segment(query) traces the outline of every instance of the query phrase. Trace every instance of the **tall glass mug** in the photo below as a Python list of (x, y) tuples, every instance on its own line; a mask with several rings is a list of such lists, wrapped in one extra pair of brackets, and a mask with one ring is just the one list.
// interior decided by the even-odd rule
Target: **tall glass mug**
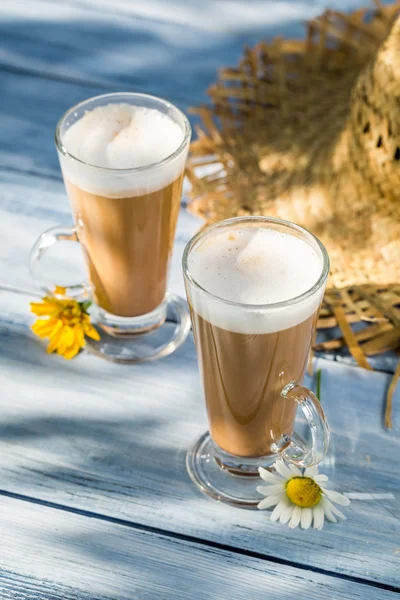
[(90, 349), (102, 357), (118, 362), (133, 362), (152, 359), (169, 354), (184, 341), (191, 326), (185, 302), (177, 297), (166, 294), (168, 268), (171, 256), (180, 204), (184, 170), (191, 134), (190, 125), (185, 115), (169, 102), (148, 95), (131, 93), (114, 93), (89, 99), (69, 109), (56, 126), (55, 140), (65, 184), (72, 209), (75, 225), (71, 228), (58, 227), (45, 232), (36, 243), (31, 253), (31, 272), (38, 285), (48, 293), (54, 292), (55, 282), (46, 280), (41, 261), (43, 255), (60, 240), (79, 241), (82, 247), (90, 282), (71, 286), (67, 290), (67, 296), (79, 298), (90, 296), (93, 301), (93, 317), (101, 337), (99, 342), (89, 341)]
[[(329, 260), (325, 248), (311, 233), (291, 223), (267, 217), (245, 217), (229, 219), (208, 227), (193, 238), (184, 250), (183, 269), (196, 347), (202, 378), (210, 430), (201, 437), (187, 455), (187, 466), (191, 478), (203, 492), (217, 499), (239, 506), (255, 506), (261, 498), (257, 491), (259, 466), (269, 468), (279, 455), (301, 467), (317, 464), (325, 455), (329, 442), (329, 429), (323, 409), (315, 395), (301, 385), (306, 368), (329, 270)], [(307, 440), (293, 431), (297, 406), (301, 408), (309, 429)]]

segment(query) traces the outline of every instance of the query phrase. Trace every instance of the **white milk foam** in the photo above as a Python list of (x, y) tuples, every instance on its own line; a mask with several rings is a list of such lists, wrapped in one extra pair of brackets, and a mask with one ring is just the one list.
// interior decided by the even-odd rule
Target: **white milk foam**
[(251, 304), (251, 308), (237, 307), (228, 305), (191, 288), (191, 299), (194, 310), (204, 318), (215, 325), (235, 332), (252, 334), (263, 333), (270, 333), (286, 329), (302, 322), (315, 312), (322, 298), (324, 287), (307, 299), (283, 308), (263, 308), (259, 306), (291, 300), (309, 290), (319, 279), (322, 269), (322, 261), (318, 253), (308, 243), (294, 236), (271, 229), (248, 227), (214, 232), (202, 239), (192, 250), (188, 260), (189, 271), (194, 279), (201, 287), (222, 299), (244, 304)]
[(144, 167), (161, 161), (175, 152), (183, 141), (184, 133), (181, 127), (167, 115), (155, 109), (124, 104), (111, 104), (99, 106), (86, 113), (64, 132), (62, 142), (68, 153), (83, 162), (75, 161), (67, 156), (61, 155), (60, 160), (65, 177), (74, 184), (88, 192), (113, 197), (135, 196), (160, 189), (175, 180), (183, 170), (186, 153), (162, 167), (154, 167), (150, 173), (126, 173), (114, 171), (102, 171), (96, 167), (119, 170)]

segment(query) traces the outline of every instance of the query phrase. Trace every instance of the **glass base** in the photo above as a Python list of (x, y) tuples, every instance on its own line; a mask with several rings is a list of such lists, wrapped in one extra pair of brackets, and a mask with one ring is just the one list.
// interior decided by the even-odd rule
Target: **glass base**
[(215, 499), (238, 507), (249, 508), (255, 508), (263, 497), (257, 490), (257, 486), (263, 485), (258, 473), (258, 467), (271, 468), (278, 456), (270, 455), (254, 459), (242, 458), (227, 454), (216, 446), (212, 440), (210, 434), (206, 431), (187, 453), (186, 464), (188, 472), (192, 480), (203, 493)]
[(102, 358), (113, 362), (131, 364), (153, 360), (167, 356), (175, 351), (185, 340), (190, 330), (190, 316), (186, 302), (178, 296), (167, 296), (163, 304), (150, 314), (135, 318), (128, 318), (116, 317), (98, 309), (92, 317), (92, 322), (100, 336), (100, 340), (96, 341), (88, 338), (86, 347), (88, 351)]

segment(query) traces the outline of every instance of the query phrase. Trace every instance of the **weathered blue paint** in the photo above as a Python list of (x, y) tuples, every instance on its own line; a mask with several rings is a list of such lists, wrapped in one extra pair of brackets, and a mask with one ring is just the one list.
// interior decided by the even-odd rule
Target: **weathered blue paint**
[[(34, 292), (27, 265), (30, 247), (44, 228), (72, 222), (52, 140), (56, 119), (73, 103), (94, 94), (117, 89), (136, 89), (168, 97), (184, 109), (203, 100), (205, 86), (214, 79), (217, 66), (236, 63), (244, 45), (283, 30), (300, 32), (299, 17), (307, 17), (326, 2), (271, 4), (266, 11), (257, 0), (253, 6), (240, 2), (141, 2), (134, 0), (59, 2), (28, 0), (23, 4), (2, 0), (0, 20), (0, 348), (0, 597), (81, 599), (96, 598), (264, 598), (389, 598), (399, 585), (400, 549), (400, 389), (394, 396), (394, 431), (388, 432), (382, 426), (383, 403), (390, 376), (384, 373), (372, 373), (320, 358), (315, 366), (322, 369), (322, 400), (332, 427), (332, 446), (323, 468), (336, 488), (348, 493), (387, 493), (385, 500), (353, 500), (346, 523), (327, 526), (322, 533), (295, 531), (268, 522), (268, 513), (249, 512), (218, 505), (196, 493), (183, 467), (186, 448), (207, 425), (193, 344), (191, 338), (176, 354), (158, 363), (131, 367), (107, 364), (85, 352), (71, 363), (47, 354), (28, 329), (32, 319), (27, 306)], [(171, 271), (170, 290), (183, 295), (180, 261), (183, 246), (201, 223), (182, 209)], [(79, 251), (68, 245), (54, 256), (53, 270), (74, 277), (83, 272)], [(344, 1), (332, 0), (330, 6), (343, 7)]]

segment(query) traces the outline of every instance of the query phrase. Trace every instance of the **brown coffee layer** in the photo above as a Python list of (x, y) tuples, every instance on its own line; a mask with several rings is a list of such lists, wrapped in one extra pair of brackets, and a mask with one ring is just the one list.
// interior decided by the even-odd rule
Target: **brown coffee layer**
[(211, 324), (192, 310), (192, 323), (203, 382), (211, 435), (215, 443), (223, 450), (234, 455), (244, 457), (258, 457), (272, 454), (271, 445), (285, 433), (291, 434), (293, 430), (296, 406), (293, 400), (281, 398), (281, 392), (285, 385), (293, 381), (300, 382), (304, 375), (317, 318), (317, 312), (303, 322), (286, 330), (268, 334), (252, 335), (237, 333), (222, 329)]
[(123, 198), (111, 198), (89, 193), (66, 181), (66, 186), (73, 210), (79, 240), (83, 247), (87, 263), (95, 301), (101, 308), (115, 315), (123, 317), (137, 317), (150, 312), (160, 305), (166, 293), (168, 263), (171, 256), (180, 204), (183, 175), (172, 183), (157, 191), (139, 196)]

